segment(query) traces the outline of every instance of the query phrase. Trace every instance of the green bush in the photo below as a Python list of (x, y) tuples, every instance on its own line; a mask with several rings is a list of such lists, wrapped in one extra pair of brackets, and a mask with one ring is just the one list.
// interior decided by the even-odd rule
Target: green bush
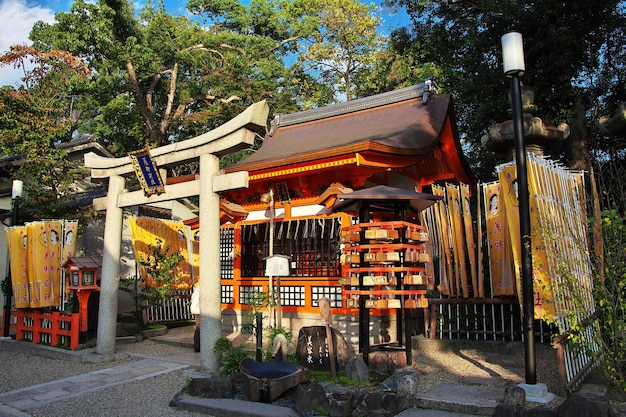
[(601, 357), (603, 370), (612, 383), (626, 391), (626, 219), (615, 210), (602, 211), (602, 228), (604, 251), (603, 262), (596, 265), (603, 267), (603, 274), (597, 274), (595, 292), (600, 328)]
[(244, 351), (243, 347), (239, 346), (235, 347), (230, 340), (224, 337), (220, 337), (216, 342), (213, 349), (213, 353), (217, 355), (220, 366), (219, 372), (222, 377), (229, 377), (239, 372), (239, 364), (244, 358), (248, 357), (247, 353)]
[(133, 299), (135, 303), (135, 319), (138, 323), (143, 321), (142, 310), (150, 306), (158, 306), (164, 300), (168, 299), (171, 295), (171, 290), (172, 286), (180, 282), (180, 278), (177, 274), (177, 269), (179, 265), (184, 259), (180, 253), (176, 252), (170, 253), (170, 247), (162, 247), (162, 240), (157, 238), (154, 244), (148, 245), (149, 255), (145, 258), (141, 257), (138, 262), (144, 269), (148, 277), (138, 276), (133, 278), (120, 280), (120, 289), (130, 295)]

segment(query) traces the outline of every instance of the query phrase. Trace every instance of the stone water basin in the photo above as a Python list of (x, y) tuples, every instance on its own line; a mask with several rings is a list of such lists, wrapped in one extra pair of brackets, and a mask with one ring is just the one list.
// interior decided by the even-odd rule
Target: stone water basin
[(286, 391), (310, 380), (310, 371), (306, 368), (300, 365), (283, 362), (257, 362), (249, 358), (241, 360), (239, 367), (241, 373), (245, 376), (244, 381), (247, 396), (251, 401), (272, 402), (279, 398)]

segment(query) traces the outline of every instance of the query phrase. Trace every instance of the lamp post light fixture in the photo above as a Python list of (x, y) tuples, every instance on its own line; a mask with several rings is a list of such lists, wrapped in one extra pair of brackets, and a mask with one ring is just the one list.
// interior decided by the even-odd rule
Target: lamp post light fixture
[(526, 152), (524, 142), (523, 120), (520, 77), (524, 75), (525, 67), (522, 35), (517, 32), (509, 32), (501, 37), (503, 53), (503, 64), (505, 76), (510, 78), (512, 113), (514, 132), (516, 171), (517, 171), (521, 246), (521, 274), (522, 286), (523, 329), (525, 352), (525, 384), (537, 384), (534, 330), (534, 301), (532, 271), (532, 252), (530, 218), (529, 197), (527, 174)]
[[(7, 262), (7, 277), (6, 281), (7, 285), (6, 294), (6, 301), (3, 314), (4, 324), (4, 337), (9, 337), (10, 333), (10, 319), (12, 299), (13, 295), (11, 274), (10, 269), (10, 262)], [(12, 185), (12, 226), (16, 225), (18, 221), (18, 216), (19, 198), (21, 198), (23, 191), (23, 181), (19, 180), (13, 180)]]

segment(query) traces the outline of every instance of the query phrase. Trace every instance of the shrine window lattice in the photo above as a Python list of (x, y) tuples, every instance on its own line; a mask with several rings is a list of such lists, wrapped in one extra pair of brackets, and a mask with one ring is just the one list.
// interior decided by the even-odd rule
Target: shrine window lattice
[(321, 298), (328, 298), (330, 301), (330, 308), (342, 308), (342, 287), (315, 286), (311, 287), (312, 293), (312, 301), (313, 307), (319, 307), (318, 300)]
[(281, 304), (284, 306), (290, 306), (301, 307), (305, 306), (305, 287), (299, 286), (281, 286), (280, 288)]
[[(274, 224), (274, 243), (273, 254), (280, 254), (290, 257), (290, 277), (335, 277), (340, 275), (339, 248), (341, 229), (341, 221), (337, 216), (332, 218), (279, 221)], [(243, 225), (241, 229), (243, 245), (242, 250), (242, 277), (248, 277), (265, 276), (264, 265), (264, 259), (269, 256), (270, 228), (270, 223), (258, 223), (260, 224)]]
[(253, 302), (263, 296), (263, 286), (239, 286), (239, 304), (256, 304)]
[(224, 304), (230, 304), (234, 303), (234, 286), (232, 285), (222, 285), (221, 288), (221, 303)]
[(222, 279), (234, 279), (234, 229), (230, 228), (224, 228), (220, 230), (220, 252), (221, 274)]

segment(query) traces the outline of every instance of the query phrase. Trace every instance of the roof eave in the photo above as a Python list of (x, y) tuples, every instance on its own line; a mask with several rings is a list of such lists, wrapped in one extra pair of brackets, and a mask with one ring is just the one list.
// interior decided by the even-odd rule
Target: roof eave
[(297, 155), (292, 157), (283, 159), (278, 164), (277, 161), (263, 161), (246, 165), (245, 160), (230, 168), (225, 168), (225, 173), (244, 171), (253, 172), (271, 169), (283, 169), (287, 166), (306, 163), (313, 161), (317, 161), (365, 152), (374, 152), (396, 156), (419, 156), (429, 152), (437, 142), (435, 139), (430, 146), (418, 149), (414, 148), (397, 148), (384, 145), (372, 140), (368, 140), (347, 146), (330, 149), (326, 149), (316, 152)]

